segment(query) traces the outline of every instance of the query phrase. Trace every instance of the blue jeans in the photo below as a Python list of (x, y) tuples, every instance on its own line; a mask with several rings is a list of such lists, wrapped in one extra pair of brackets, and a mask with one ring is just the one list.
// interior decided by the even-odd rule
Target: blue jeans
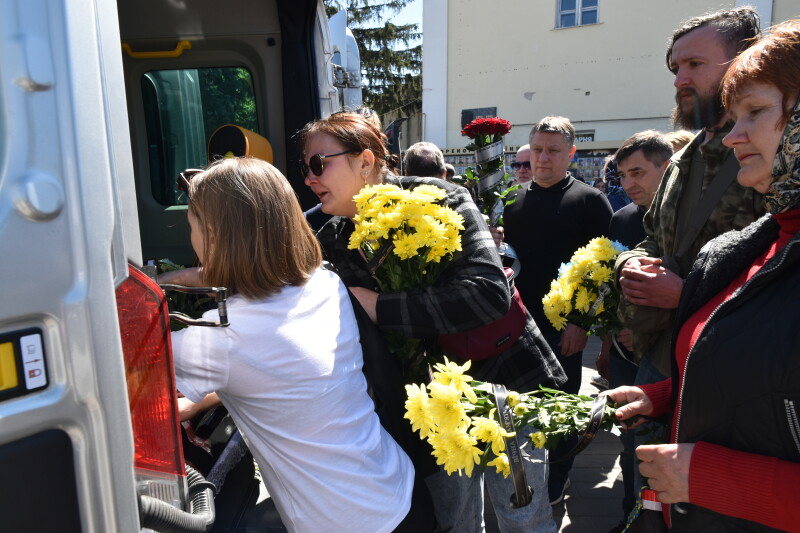
[[(634, 435), (636, 430), (621, 431), (620, 439), (623, 445), (623, 449), (620, 455), (620, 465), (623, 478), (623, 485), (624, 493), (622, 503), (623, 516), (627, 517), (633, 508), (639, 491), (634, 488), (636, 473), (636, 465)], [(637, 366), (621, 356), (613, 345), (610, 349), (610, 376), (609, 383), (611, 389), (625, 385), (634, 385), (638, 370)]]
[(535, 449), (528, 438), (532, 430), (529, 426), (518, 431), (518, 441), (521, 445), (527, 482), (533, 491), (532, 501), (526, 506), (516, 509), (511, 506), (510, 499), (515, 489), (511, 478), (505, 478), (492, 467), (487, 467), (484, 473), (476, 467), (471, 477), (455, 474), (449, 476), (442, 470), (426, 479), (433, 501), (439, 532), (466, 533), (480, 533), (484, 532), (483, 509), (484, 482), (495, 511), (500, 531), (504, 533), (555, 533), (557, 529), (553, 520), (547, 490), (547, 477), (546, 450)]
[[(641, 445), (661, 443), (666, 443), (668, 436), (668, 432), (667, 423), (655, 420), (647, 422), (636, 428), (634, 435), (634, 449)], [(635, 379), (635, 386), (656, 383), (666, 378), (658, 370), (646, 355), (641, 361)], [(639, 471), (638, 466), (638, 461), (634, 458), (637, 466), (634, 470), (634, 490), (638, 494), (639, 490), (644, 484), (644, 480)]]

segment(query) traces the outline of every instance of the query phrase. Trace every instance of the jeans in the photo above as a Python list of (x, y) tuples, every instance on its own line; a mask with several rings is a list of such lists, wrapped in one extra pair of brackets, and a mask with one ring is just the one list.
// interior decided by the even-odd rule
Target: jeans
[[(620, 465), (623, 478), (623, 485), (624, 493), (622, 503), (623, 516), (627, 517), (633, 508), (639, 491), (634, 488), (636, 467), (634, 435), (636, 430), (621, 431), (620, 439), (623, 445), (623, 449), (620, 455)], [(611, 389), (625, 385), (631, 385), (635, 383), (638, 367), (620, 355), (616, 348), (612, 346), (610, 350), (610, 376), (609, 383)]]
[(449, 476), (442, 470), (425, 479), (433, 499), (439, 532), (466, 533), (480, 533), (484, 532), (483, 505), (484, 484), (495, 511), (500, 531), (504, 533), (555, 533), (557, 529), (553, 520), (547, 492), (547, 477), (546, 450), (533, 448), (528, 437), (533, 430), (527, 426), (518, 432), (518, 441), (521, 446), (527, 482), (533, 491), (532, 500), (528, 505), (514, 510), (509, 499), (515, 490), (511, 478), (505, 478), (492, 467), (487, 467), (484, 473), (476, 467), (471, 476), (454, 474)]
[[(658, 420), (651, 420), (636, 428), (634, 435), (634, 449), (642, 445), (650, 444), (665, 443), (668, 437), (668, 429), (666, 423)], [(636, 375), (635, 386), (655, 383), (666, 379), (656, 368), (646, 355), (641, 361)], [(634, 490), (638, 494), (639, 490), (644, 484), (644, 480), (641, 475), (638, 468), (638, 462), (633, 455), (637, 466), (634, 470)]]

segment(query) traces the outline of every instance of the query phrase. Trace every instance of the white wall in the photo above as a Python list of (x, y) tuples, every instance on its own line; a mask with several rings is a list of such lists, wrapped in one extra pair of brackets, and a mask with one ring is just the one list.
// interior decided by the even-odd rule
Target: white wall
[(431, 142), (441, 147), (446, 146), (446, 136), (448, 85), (447, 52), (448, 48), (448, 27), (447, 20), (448, 0), (423, 0), (423, 62), (422, 66), (423, 88), (422, 92), (423, 112), (422, 140)]

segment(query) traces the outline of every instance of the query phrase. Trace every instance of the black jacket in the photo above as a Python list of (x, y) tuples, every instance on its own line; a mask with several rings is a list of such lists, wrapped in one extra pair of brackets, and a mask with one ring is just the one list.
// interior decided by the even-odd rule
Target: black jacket
[[(733, 449), (800, 463), (800, 426), (792, 405), (800, 409), (800, 238), (798, 233), (778, 254), (766, 263), (756, 275), (713, 312), (687, 359), (681, 393), (678, 380), (673, 380), (673, 403), (680, 397), (680, 411), (675, 417), (677, 442), (688, 443), (703, 441)], [(768, 214), (741, 231), (728, 232), (711, 241), (703, 248), (686, 280), (677, 313), (677, 327), (673, 339), (673, 351), (678, 329), (696, 311), (727, 286), (769, 248), (778, 237), (779, 225)], [(753, 522), (727, 516), (691, 504), (681, 504), (671, 511), (673, 531), (731, 532), (775, 530)], [(679, 374), (673, 357), (673, 377)]]

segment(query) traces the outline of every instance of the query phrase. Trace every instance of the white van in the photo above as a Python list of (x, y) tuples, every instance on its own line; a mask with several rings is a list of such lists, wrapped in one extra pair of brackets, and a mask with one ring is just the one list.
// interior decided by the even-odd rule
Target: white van
[[(164, 293), (137, 269), (149, 258), (192, 262), (184, 200), (175, 186), (178, 171), (207, 164), (209, 136), (221, 126), (231, 123), (268, 139), (275, 165), (289, 177), (306, 208), (315, 203), (303, 186), (292, 134), (310, 120), (338, 109), (343, 101), (358, 106), (358, 68), (336, 67), (333, 57), (352, 58), (352, 41), (341, 22), (329, 25), (321, 0), (4, 0), (0, 28), (0, 281), (0, 471), (5, 475), (0, 490), (0, 532), (126, 532), (149, 527), (172, 531), (204, 531), (214, 522), (213, 496), (201, 477), (186, 472), (182, 455)], [(332, 44), (330, 27), (337, 27), (338, 46)]]

